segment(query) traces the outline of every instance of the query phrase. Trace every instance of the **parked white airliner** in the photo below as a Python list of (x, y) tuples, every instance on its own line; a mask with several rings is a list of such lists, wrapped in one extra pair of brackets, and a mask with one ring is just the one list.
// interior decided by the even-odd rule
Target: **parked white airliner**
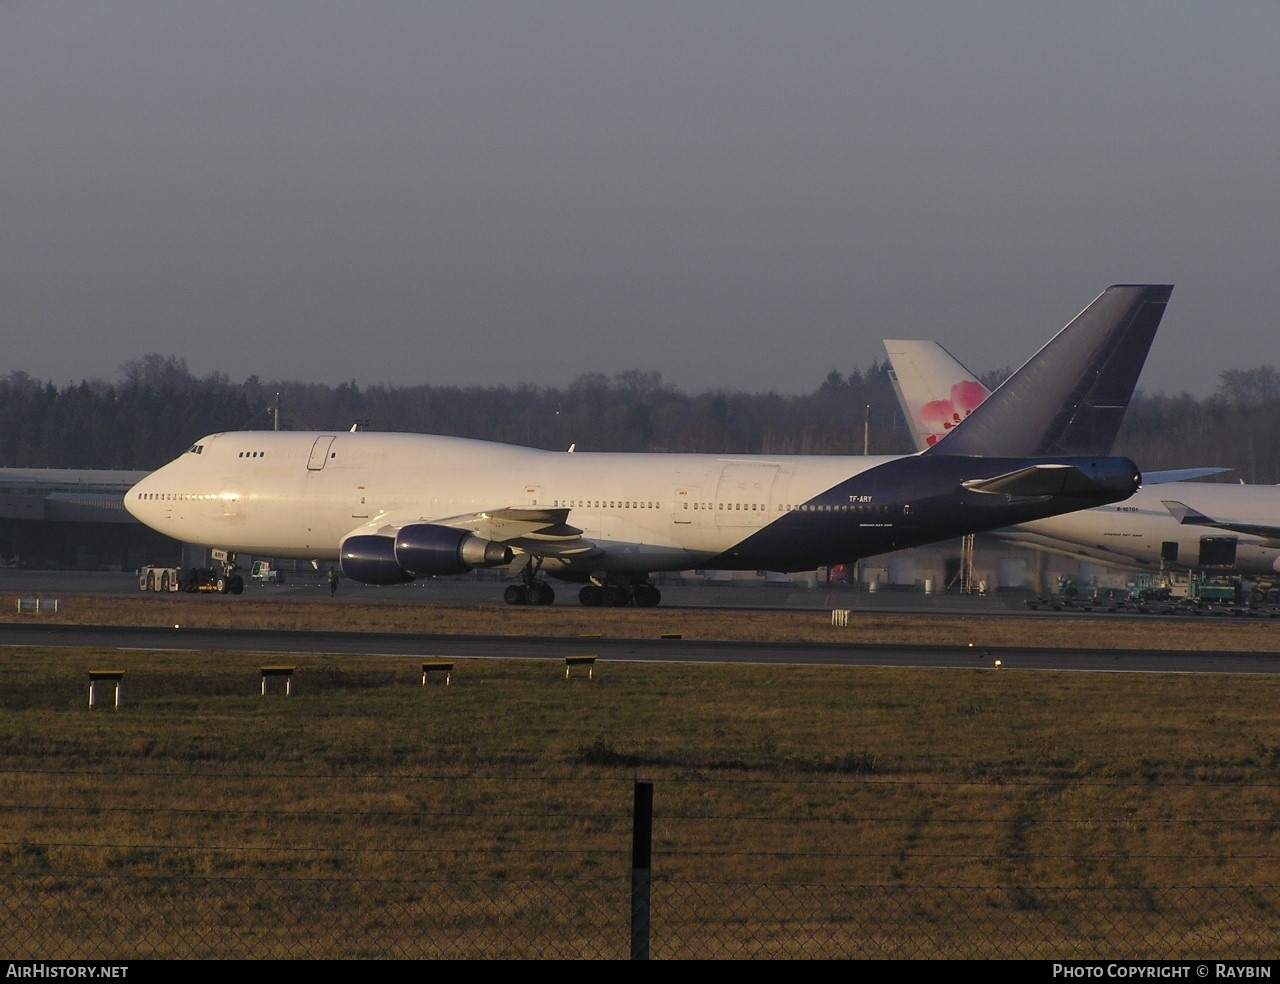
[[(1164, 480), (1170, 477), (1204, 475), (1230, 470), (1207, 468), (1174, 473), (1145, 473), (1143, 486), (1123, 502), (1051, 517), (991, 532), (1000, 539), (1076, 559), (1090, 560), (1132, 570), (1174, 570), (1240, 574), (1271, 584), (1280, 570), (1280, 487)], [(918, 447), (944, 447), (947, 435), (985, 401), (990, 391), (943, 347), (934, 341), (884, 340), (895, 390)]]
[(510, 604), (549, 604), (555, 593), (542, 574), (579, 585), (582, 605), (656, 605), (661, 600), (650, 573), (705, 568), (794, 572), (824, 566), (1128, 498), (1141, 479), (1130, 459), (1072, 453), (1088, 436), (1116, 431), (1173, 288), (1160, 285), (1119, 285), (1106, 290), (971, 415), (944, 447), (909, 456), (806, 456), (567, 452), (541, 450), (458, 438), (400, 433), (247, 431), (208, 435), (129, 490), (125, 506), (141, 522), (176, 539), (209, 547), (232, 571), (236, 554), (339, 562), (344, 575), (361, 583), (388, 584), (507, 565), (520, 577), (504, 594)]

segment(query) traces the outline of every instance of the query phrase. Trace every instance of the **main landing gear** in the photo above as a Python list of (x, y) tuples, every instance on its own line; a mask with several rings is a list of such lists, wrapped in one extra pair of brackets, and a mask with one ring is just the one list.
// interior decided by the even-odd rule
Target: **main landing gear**
[(504, 599), (508, 605), (549, 605), (553, 603), (555, 598), (555, 592), (550, 585), (542, 581), (536, 581), (528, 585), (509, 585), (504, 592)]
[[(608, 578), (602, 583), (590, 582), (583, 585), (579, 591), (578, 597), (580, 604), (586, 607), (656, 607), (661, 601), (661, 592), (648, 578), (634, 577), (627, 580)], [(510, 605), (549, 605), (554, 603), (555, 593), (550, 584), (537, 578), (542, 562), (535, 559), (526, 564), (520, 571), (520, 583), (508, 585), (504, 592), (504, 601)]]
[(533, 559), (520, 570), (521, 583), (509, 585), (504, 592), (504, 600), (509, 605), (531, 605), (540, 606), (553, 604), (555, 597), (554, 589), (546, 582), (538, 580), (536, 576), (541, 566), (541, 559)]
[(638, 607), (655, 607), (660, 603), (661, 595), (657, 587), (647, 581), (636, 581), (632, 583), (626, 583), (607, 581), (603, 584), (588, 583), (579, 590), (579, 602), (586, 607), (623, 607), (631, 605)]

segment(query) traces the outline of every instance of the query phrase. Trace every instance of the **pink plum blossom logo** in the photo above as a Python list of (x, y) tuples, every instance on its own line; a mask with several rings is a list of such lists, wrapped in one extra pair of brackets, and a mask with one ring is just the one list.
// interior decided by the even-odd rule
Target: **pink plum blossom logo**
[(920, 412), (920, 419), (929, 431), (926, 441), (928, 446), (933, 446), (937, 441), (969, 415), (989, 394), (987, 389), (980, 383), (974, 380), (965, 380), (952, 386), (950, 399), (930, 401), (922, 406)]

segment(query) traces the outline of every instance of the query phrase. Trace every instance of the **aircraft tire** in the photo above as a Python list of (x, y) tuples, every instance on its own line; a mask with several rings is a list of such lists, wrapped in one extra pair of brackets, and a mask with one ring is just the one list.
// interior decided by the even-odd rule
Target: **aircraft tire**
[(634, 592), (634, 602), (637, 607), (642, 607), (646, 608), (659, 606), (661, 598), (661, 593), (657, 588), (651, 585), (643, 585), (636, 588)]
[(523, 605), (527, 601), (525, 588), (520, 585), (509, 585), (504, 592), (504, 600), (509, 605)]
[(243, 578), (239, 575), (232, 575), (229, 580), (229, 589), (230, 593), (238, 595), (242, 593), (244, 588), (244, 583)]
[(547, 584), (540, 582), (535, 582), (526, 588), (526, 603), (532, 606), (543, 606), (552, 604), (554, 600), (554, 590)]
[(602, 590), (598, 585), (592, 584), (587, 584), (580, 589), (579, 594), (579, 601), (582, 606), (587, 607), (601, 607), (603, 603), (603, 594)]
[(218, 593), (227, 593), (228, 589), (228, 582), (225, 576), (219, 575), (215, 581), (215, 588)]

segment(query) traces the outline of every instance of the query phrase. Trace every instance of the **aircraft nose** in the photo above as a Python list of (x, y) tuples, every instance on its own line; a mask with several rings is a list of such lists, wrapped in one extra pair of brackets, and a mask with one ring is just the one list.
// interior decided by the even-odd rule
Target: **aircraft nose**
[(125, 508), (134, 518), (146, 523), (149, 516), (152, 511), (148, 506), (151, 501), (151, 495), (155, 485), (154, 476), (149, 475), (131, 487), (125, 494), (123, 503)]

